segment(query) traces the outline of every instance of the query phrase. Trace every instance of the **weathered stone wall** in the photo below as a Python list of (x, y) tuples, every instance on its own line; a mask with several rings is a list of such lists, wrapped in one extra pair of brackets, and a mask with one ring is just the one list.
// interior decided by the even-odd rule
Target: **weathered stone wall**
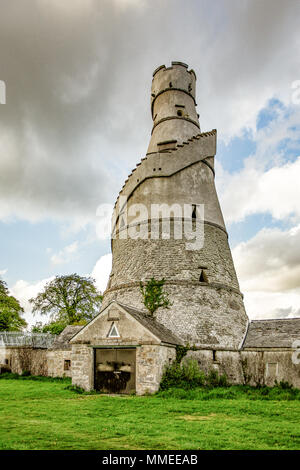
[(12, 373), (22, 374), (24, 371), (28, 371), (32, 375), (36, 375), (58, 377), (71, 377), (72, 374), (72, 370), (64, 371), (64, 360), (71, 360), (71, 350), (57, 350), (53, 351), (41, 348), (21, 347), (2, 347), (0, 350), (0, 364), (7, 364), (10, 368)]
[(85, 344), (73, 344), (72, 349), (71, 362), (72, 360), (72, 384), (80, 387), (87, 391), (94, 388), (94, 352), (92, 348)]
[(244, 383), (244, 379), (241, 361), (240, 353), (237, 351), (215, 350), (199, 350), (195, 351), (189, 351), (183, 360), (193, 359), (197, 361), (199, 365), (199, 369), (203, 371), (207, 374), (212, 370), (216, 370), (220, 376), (221, 375), (225, 374), (229, 382), (233, 384), (240, 384)]
[(7, 359), (12, 373), (22, 374), (24, 371), (28, 371), (32, 375), (41, 375), (46, 376), (48, 375), (47, 358), (47, 350), (45, 349), (26, 347), (8, 347), (4, 348), (1, 348), (1, 362), (5, 363), (5, 359)]
[(65, 370), (65, 360), (71, 360), (71, 355), (72, 353), (71, 348), (64, 350), (52, 350), (54, 351), (49, 350), (47, 354), (48, 376), (55, 377), (72, 377), (72, 360), (71, 363), (71, 367), (69, 370)]
[(295, 387), (300, 388), (300, 364), (296, 364), (293, 360), (295, 354), (292, 349), (280, 350), (262, 350), (241, 351), (211, 350), (205, 350), (189, 351), (183, 360), (187, 360), (191, 358), (197, 360), (200, 369), (207, 373), (211, 370), (217, 370), (220, 375), (225, 374), (231, 384), (244, 384), (254, 386), (261, 385), (274, 386), (276, 382), (284, 381), (287, 382)]
[(246, 383), (254, 386), (260, 384), (271, 386), (275, 385), (275, 381), (279, 382), (284, 381), (289, 383), (298, 388), (300, 388), (300, 364), (295, 363), (294, 359), (295, 355), (294, 351), (290, 349), (277, 350), (273, 349), (263, 350), (241, 351), (241, 359)]
[(150, 393), (154, 393), (158, 390), (165, 365), (169, 364), (176, 358), (176, 351), (174, 347), (170, 347), (158, 345), (143, 345), (137, 348), (136, 361), (136, 375), (137, 379), (136, 384), (136, 393), (139, 395)]

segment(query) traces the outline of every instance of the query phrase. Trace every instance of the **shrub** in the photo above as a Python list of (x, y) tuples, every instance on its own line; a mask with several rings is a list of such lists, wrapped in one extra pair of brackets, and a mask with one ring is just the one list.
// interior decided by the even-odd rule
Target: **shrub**
[(166, 390), (170, 388), (177, 388), (186, 390), (201, 387), (213, 388), (214, 387), (226, 387), (228, 384), (226, 376), (224, 375), (219, 376), (216, 370), (211, 370), (208, 375), (199, 369), (199, 366), (197, 361), (193, 359), (188, 359), (182, 365), (175, 361), (170, 365), (166, 367), (160, 385), (160, 390)]

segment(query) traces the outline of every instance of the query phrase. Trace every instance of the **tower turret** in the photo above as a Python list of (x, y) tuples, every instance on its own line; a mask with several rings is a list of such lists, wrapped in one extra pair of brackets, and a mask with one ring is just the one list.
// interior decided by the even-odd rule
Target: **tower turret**
[(176, 143), (180, 143), (197, 134), (200, 133), (199, 117), (196, 111), (196, 73), (192, 70), (188, 70), (188, 66), (181, 62), (172, 62), (172, 66), (167, 68), (163, 65), (154, 70), (151, 91), (151, 110), (153, 122), (152, 135), (148, 149), (147, 154), (159, 151), (161, 146), (170, 148), (174, 147)]
[[(113, 299), (143, 311), (144, 307), (139, 283), (152, 278), (165, 280), (165, 288), (169, 294), (172, 305), (170, 309), (158, 309), (155, 313), (156, 320), (173, 332), (184, 342), (196, 345), (200, 348), (221, 349), (238, 349), (244, 337), (248, 322), (228, 242), (228, 237), (214, 183), (214, 158), (216, 151), (216, 130), (201, 133), (195, 105), (195, 72), (187, 70), (187, 65), (173, 61), (171, 67), (160, 66), (154, 73), (151, 94), (151, 108), (154, 124), (147, 154), (130, 174), (118, 196), (113, 217), (114, 225), (112, 241), (113, 267), (103, 301), (103, 310)], [(204, 244), (191, 249), (191, 230), (176, 231), (177, 223), (194, 229), (198, 223), (198, 207), (204, 208), (203, 222)], [(168, 219), (170, 230), (167, 237), (164, 224)], [(153, 228), (159, 229), (153, 234)], [(186, 206), (191, 210), (186, 212)]]

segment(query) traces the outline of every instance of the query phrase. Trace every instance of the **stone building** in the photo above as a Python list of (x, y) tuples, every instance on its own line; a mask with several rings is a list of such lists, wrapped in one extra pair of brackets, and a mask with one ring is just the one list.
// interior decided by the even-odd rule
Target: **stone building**
[(37, 375), (57, 377), (71, 377), (72, 373), (71, 353), (72, 347), (69, 341), (83, 326), (67, 326), (60, 335), (56, 336), (49, 334), (38, 333), (4, 332), (0, 332), (0, 368), (1, 372), (9, 371), (13, 373), (21, 374), (27, 372), (33, 375)]
[[(195, 346), (186, 355), (197, 360), (203, 370), (215, 369), (226, 374), (232, 383), (274, 383), (276, 379), (287, 380), (299, 387), (299, 366), (291, 363), (296, 351), (289, 332), (293, 331), (293, 338), (300, 333), (300, 320), (248, 322), (228, 242), (228, 236), (214, 184), (214, 160), (216, 152), (216, 130), (201, 133), (198, 113), (196, 109), (196, 75), (186, 64), (174, 61), (170, 67), (160, 66), (154, 71), (151, 92), (151, 109), (153, 124), (147, 155), (139, 162), (128, 177), (118, 196), (113, 214), (112, 245), (113, 265), (100, 314), (72, 338), (73, 383), (87, 389), (95, 388), (100, 390), (144, 393), (158, 389), (164, 366), (174, 359), (177, 344), (189, 344)], [(159, 308), (152, 318), (145, 309), (139, 286), (141, 281), (165, 278), (165, 288), (172, 303), (169, 309)]]
[(72, 347), (69, 341), (74, 335), (82, 329), (83, 326), (69, 325), (56, 337), (52, 344), (48, 349), (47, 354), (47, 375), (54, 377), (72, 377), (72, 360), (71, 362)]

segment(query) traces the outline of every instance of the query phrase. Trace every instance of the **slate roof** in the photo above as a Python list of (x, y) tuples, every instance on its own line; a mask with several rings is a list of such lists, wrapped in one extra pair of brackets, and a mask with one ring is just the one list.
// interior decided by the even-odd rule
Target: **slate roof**
[(300, 339), (300, 318), (292, 318), (290, 319), (257, 320), (251, 321), (244, 343), (243, 348), (274, 348), (278, 347), (283, 348), (288, 348), (292, 347), (293, 342)]
[(115, 302), (118, 304), (127, 312), (134, 317), (137, 321), (151, 332), (156, 336), (163, 342), (177, 345), (181, 345), (184, 343), (167, 328), (156, 320), (151, 316), (145, 312), (136, 309), (123, 304), (119, 302)]
[(69, 340), (84, 327), (82, 326), (72, 325), (68, 325), (55, 339), (52, 345), (49, 349), (52, 350), (64, 350), (71, 349), (71, 344), (69, 344)]

